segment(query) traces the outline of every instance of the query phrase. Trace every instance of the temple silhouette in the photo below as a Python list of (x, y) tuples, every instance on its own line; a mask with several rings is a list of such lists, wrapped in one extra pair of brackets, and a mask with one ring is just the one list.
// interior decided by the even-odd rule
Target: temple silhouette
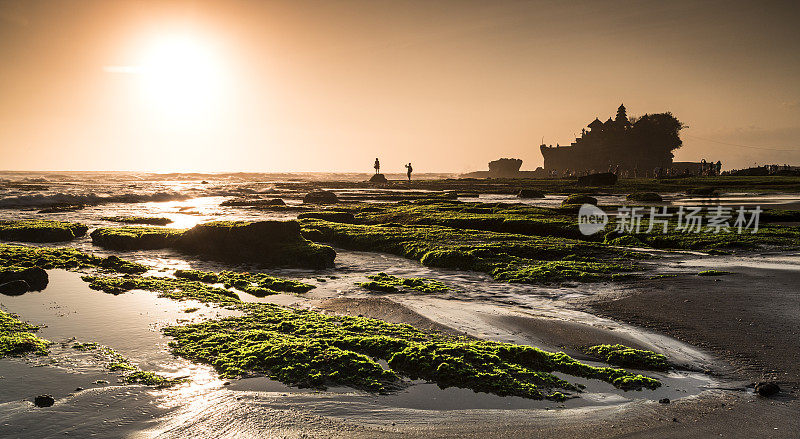
[(673, 151), (683, 145), (678, 133), (685, 126), (670, 113), (646, 114), (640, 117), (629, 119), (624, 105), (620, 105), (615, 118), (603, 122), (596, 117), (569, 146), (550, 146), (542, 144), (540, 149), (544, 159), (544, 171), (549, 174), (565, 175), (604, 172), (645, 175), (654, 173), (656, 169), (664, 170), (673, 168)]

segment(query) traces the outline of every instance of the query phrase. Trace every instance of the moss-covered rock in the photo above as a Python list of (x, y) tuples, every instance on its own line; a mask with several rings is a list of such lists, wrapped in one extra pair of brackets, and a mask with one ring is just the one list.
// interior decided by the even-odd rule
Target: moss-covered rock
[(320, 211), (316, 212), (306, 212), (298, 214), (298, 219), (320, 219), (333, 222), (352, 224), (357, 223), (353, 213), (336, 211)]
[(668, 370), (671, 366), (666, 356), (647, 350), (635, 349), (619, 344), (613, 345), (597, 345), (586, 348), (586, 353), (595, 357), (607, 363), (630, 368), (649, 370)]
[[(560, 391), (579, 392), (579, 387), (555, 376), (552, 372), (561, 372), (569, 375), (602, 380), (624, 389), (656, 388), (661, 384), (655, 379), (608, 367), (594, 367), (581, 363), (562, 353), (551, 353), (527, 346), (490, 342), (419, 331), (410, 326), (357, 317), (325, 315), (314, 311), (289, 309), (269, 304), (241, 304), (241, 308), (247, 315), (183, 326), (166, 327), (165, 333), (175, 339), (170, 345), (174, 353), (192, 360), (210, 364), (224, 377), (234, 377), (250, 372), (261, 372), (287, 384), (305, 387), (324, 388), (331, 385), (346, 385), (374, 392), (388, 392), (401, 385), (400, 377), (419, 378), (435, 382), (441, 387), (459, 387), (503, 395), (514, 395), (528, 398), (562, 400), (567, 396)], [(384, 369), (377, 360), (385, 360), (391, 369)]]
[(535, 199), (545, 198), (545, 194), (540, 191), (533, 189), (521, 189), (517, 194), (517, 198), (530, 199), (537, 198)]
[(4, 269), (14, 269), (30, 267), (36, 267), (47, 270), (54, 269), (77, 270), (91, 268), (120, 273), (133, 274), (143, 273), (149, 269), (145, 266), (113, 256), (103, 258), (71, 248), (60, 248), (34, 247), (0, 244), (0, 266)]
[(255, 262), (271, 266), (284, 266), (318, 268), (325, 268), (333, 266), (336, 253), (331, 247), (312, 243), (301, 236), (299, 224), (295, 221), (261, 221), (257, 222), (215, 222), (200, 224), (182, 234), (176, 245), (177, 249), (227, 261), (242, 262)]
[(571, 194), (565, 198), (562, 202), (562, 206), (571, 205), (579, 205), (588, 204), (597, 205), (598, 202), (596, 198), (589, 195), (583, 194)]
[(29, 353), (35, 353), (39, 355), (45, 355), (50, 342), (40, 338), (33, 334), (38, 328), (21, 321), (15, 316), (0, 309), (0, 358), (22, 355)]
[(232, 287), (250, 294), (260, 297), (275, 294), (279, 292), (304, 293), (309, 291), (315, 288), (315, 286), (298, 281), (271, 276), (263, 273), (259, 273), (224, 271), (218, 273), (194, 270), (177, 270), (174, 275), (178, 278), (193, 280), (211, 284), (222, 283), (228, 288)]
[(647, 202), (662, 202), (663, 198), (657, 193), (653, 192), (634, 192), (626, 196), (626, 200), (630, 201)]
[(100, 218), (107, 221), (131, 224), (139, 224), (159, 226), (163, 226), (169, 224), (173, 222), (171, 219), (163, 217), (155, 217), (133, 216), (108, 216)]
[(330, 247), (313, 243), (301, 237), (299, 224), (295, 221), (261, 221), (257, 222), (231, 221), (220, 221), (200, 224), (188, 230), (164, 228), (142, 227), (97, 228), (91, 235), (94, 244), (102, 247), (120, 250), (171, 248), (229, 262), (252, 262), (272, 266), (285, 266), (315, 268), (332, 268), (336, 252)]
[(409, 289), (427, 293), (441, 293), (446, 292), (450, 289), (441, 282), (435, 280), (422, 278), (405, 278), (389, 275), (383, 272), (381, 272), (375, 275), (367, 276), (371, 281), (358, 284), (368, 290), (383, 292), (395, 292), (401, 289)]
[(127, 226), (125, 227), (105, 227), (97, 228), (90, 234), (93, 244), (104, 248), (127, 251), (132, 250), (169, 248), (174, 247), (185, 230), (160, 227)]
[(334, 192), (325, 190), (315, 190), (306, 194), (303, 199), (303, 203), (310, 204), (334, 204), (339, 202), (338, 198)]
[(53, 242), (68, 241), (84, 235), (88, 229), (86, 225), (68, 222), (43, 220), (0, 220), (0, 240), (27, 242)]
[(222, 206), (235, 207), (241, 207), (245, 206), (250, 207), (266, 207), (285, 206), (286, 204), (283, 199), (277, 198), (272, 199), (254, 198), (249, 198), (236, 198), (223, 201), (220, 205)]
[(89, 283), (89, 288), (112, 294), (120, 294), (133, 290), (142, 290), (158, 292), (160, 297), (164, 297), (176, 300), (195, 300), (203, 302), (229, 305), (241, 302), (235, 292), (221, 288), (208, 285), (202, 282), (184, 279), (155, 276), (127, 276), (123, 277), (84, 275), (81, 279)]

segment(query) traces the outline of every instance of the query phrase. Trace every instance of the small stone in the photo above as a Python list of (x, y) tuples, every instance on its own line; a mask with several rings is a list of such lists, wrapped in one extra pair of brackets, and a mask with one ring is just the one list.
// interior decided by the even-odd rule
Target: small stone
[(668, 404), (670, 403), (670, 399), (668, 398), (663, 398), (658, 401), (658, 402), (662, 404)]
[(38, 407), (50, 407), (54, 404), (55, 400), (51, 395), (40, 395), (34, 398), (34, 404)]
[(225, 386), (228, 386), (232, 384), (228, 381), (227, 381), (223, 382), (224, 387)]
[(79, 392), (84, 390), (85, 389), (81, 387), (77, 387), (75, 390), (75, 392)]
[(672, 420), (674, 422), (678, 422), (677, 418), (673, 417)]
[(777, 384), (770, 382), (760, 382), (755, 385), (755, 391), (761, 396), (765, 397), (769, 397), (775, 395), (780, 392), (780, 388)]

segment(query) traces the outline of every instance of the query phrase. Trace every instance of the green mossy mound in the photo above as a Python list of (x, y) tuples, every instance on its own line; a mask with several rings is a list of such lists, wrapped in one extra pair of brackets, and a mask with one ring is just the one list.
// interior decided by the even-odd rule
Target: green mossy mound
[(329, 211), (322, 211), (320, 212), (306, 212), (298, 214), (298, 219), (320, 219), (333, 222), (352, 224), (357, 222), (353, 214), (349, 212)]
[(86, 225), (75, 223), (57, 221), (41, 220), (0, 220), (0, 240), (27, 242), (53, 242), (68, 241), (84, 235), (88, 229)]
[(171, 248), (229, 262), (254, 262), (269, 266), (285, 266), (311, 268), (322, 268), (333, 267), (335, 252), (331, 247), (315, 244), (302, 237), (299, 224), (295, 221), (263, 221), (255, 222), (219, 221), (200, 224), (188, 230), (164, 228), (141, 227), (97, 228), (91, 235), (94, 244), (106, 248), (125, 250)]
[(315, 220), (303, 220), (304, 235), (313, 240), (332, 243), (349, 249), (386, 252), (417, 260), (426, 266), (486, 272), (498, 280), (520, 283), (547, 283), (573, 280), (588, 281), (610, 280), (611, 273), (630, 271), (635, 268), (634, 264), (612, 260), (627, 255), (626, 251), (586, 242), (554, 237), (531, 236), (475, 230), (461, 230), (447, 227), (414, 225), (406, 226), (393, 224), (371, 225), (351, 225)]
[[(442, 334), (422, 332), (410, 326), (357, 317), (325, 315), (314, 311), (289, 309), (269, 304), (239, 305), (248, 315), (189, 325), (165, 328), (164, 332), (176, 340), (169, 345), (174, 353), (191, 360), (211, 364), (224, 377), (235, 377), (251, 372), (265, 373), (273, 378), (290, 385), (323, 389), (331, 385), (345, 385), (374, 392), (387, 392), (402, 386), (401, 375), (436, 382), (441, 388), (458, 387), (505, 396), (510, 395), (528, 398), (562, 400), (567, 397), (561, 391), (579, 392), (579, 387), (557, 377), (551, 372), (560, 372), (574, 376), (603, 380), (623, 389), (657, 388), (661, 384), (655, 379), (608, 367), (594, 367), (583, 364), (562, 353), (549, 353), (532, 347), (459, 338)], [(384, 369), (377, 360), (385, 360), (391, 369)]]
[(534, 199), (532, 198), (538, 199), (545, 198), (545, 194), (540, 191), (533, 189), (521, 189), (517, 194), (517, 198), (528, 199)]
[(586, 353), (595, 357), (607, 363), (624, 367), (637, 369), (662, 371), (671, 368), (666, 356), (647, 350), (635, 349), (619, 344), (613, 345), (598, 345), (592, 346), (586, 349)]
[(225, 289), (208, 285), (202, 282), (184, 279), (153, 276), (130, 276), (120, 277), (85, 275), (81, 279), (89, 283), (89, 288), (112, 294), (120, 294), (133, 290), (144, 290), (158, 292), (159, 296), (176, 300), (196, 300), (202, 302), (227, 305), (239, 303), (240, 301), (236, 293)]
[(178, 241), (177, 248), (181, 250), (233, 262), (255, 262), (270, 266), (284, 266), (314, 268), (327, 268), (333, 266), (336, 253), (331, 247), (315, 244), (302, 237), (299, 223), (295, 221), (261, 221), (257, 222), (215, 222), (200, 224), (185, 232)]
[(29, 353), (35, 353), (39, 355), (46, 355), (50, 342), (38, 337), (33, 333), (38, 327), (30, 325), (19, 320), (13, 315), (0, 310), (0, 358), (23, 355)]
[(303, 199), (303, 204), (334, 204), (339, 202), (338, 198), (334, 192), (325, 190), (313, 190), (305, 195)]
[(443, 293), (449, 290), (446, 285), (438, 281), (424, 278), (403, 278), (390, 275), (381, 272), (375, 275), (367, 276), (371, 281), (357, 284), (364, 288), (372, 291), (389, 292), (395, 292), (401, 289), (409, 289), (419, 291), (425, 293)]
[(85, 253), (73, 248), (58, 248), (34, 247), (0, 244), (0, 267), (6, 268), (25, 267), (38, 267), (45, 270), (54, 269), (76, 270), (92, 268), (101, 270), (127, 274), (140, 274), (149, 270), (146, 266), (119, 258), (115, 256), (110, 256), (105, 258)]
[(662, 202), (663, 198), (657, 193), (653, 192), (637, 192), (626, 195), (626, 200), (630, 201), (647, 202)]
[(143, 224), (148, 225), (163, 226), (169, 224), (173, 222), (171, 219), (163, 217), (154, 217), (132, 216), (108, 216), (100, 218), (107, 221), (108, 221), (132, 224)]
[(233, 287), (239, 290), (250, 294), (259, 297), (276, 294), (280, 292), (301, 293), (305, 293), (316, 287), (302, 282), (272, 276), (262, 273), (258, 273), (223, 271), (219, 273), (191, 270), (177, 270), (174, 275), (178, 278), (193, 280), (211, 284), (222, 283), (227, 288)]
[(596, 198), (589, 195), (583, 194), (571, 194), (565, 198), (562, 202), (562, 206), (573, 205), (579, 205), (588, 204), (597, 205), (598, 202)]
[(180, 229), (157, 227), (127, 226), (125, 227), (104, 227), (95, 229), (90, 235), (94, 245), (109, 249), (127, 251), (133, 250), (158, 249), (174, 247), (185, 230)]

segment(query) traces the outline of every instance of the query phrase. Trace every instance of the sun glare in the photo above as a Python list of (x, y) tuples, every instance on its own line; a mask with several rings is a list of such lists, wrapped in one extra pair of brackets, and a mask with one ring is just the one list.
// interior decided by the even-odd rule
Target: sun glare
[(214, 48), (208, 43), (196, 38), (182, 35), (158, 38), (145, 48), (141, 62), (136, 69), (141, 76), (144, 91), (149, 102), (160, 109), (170, 113), (183, 114), (193, 114), (213, 106), (220, 95), (223, 83), (221, 63)]

